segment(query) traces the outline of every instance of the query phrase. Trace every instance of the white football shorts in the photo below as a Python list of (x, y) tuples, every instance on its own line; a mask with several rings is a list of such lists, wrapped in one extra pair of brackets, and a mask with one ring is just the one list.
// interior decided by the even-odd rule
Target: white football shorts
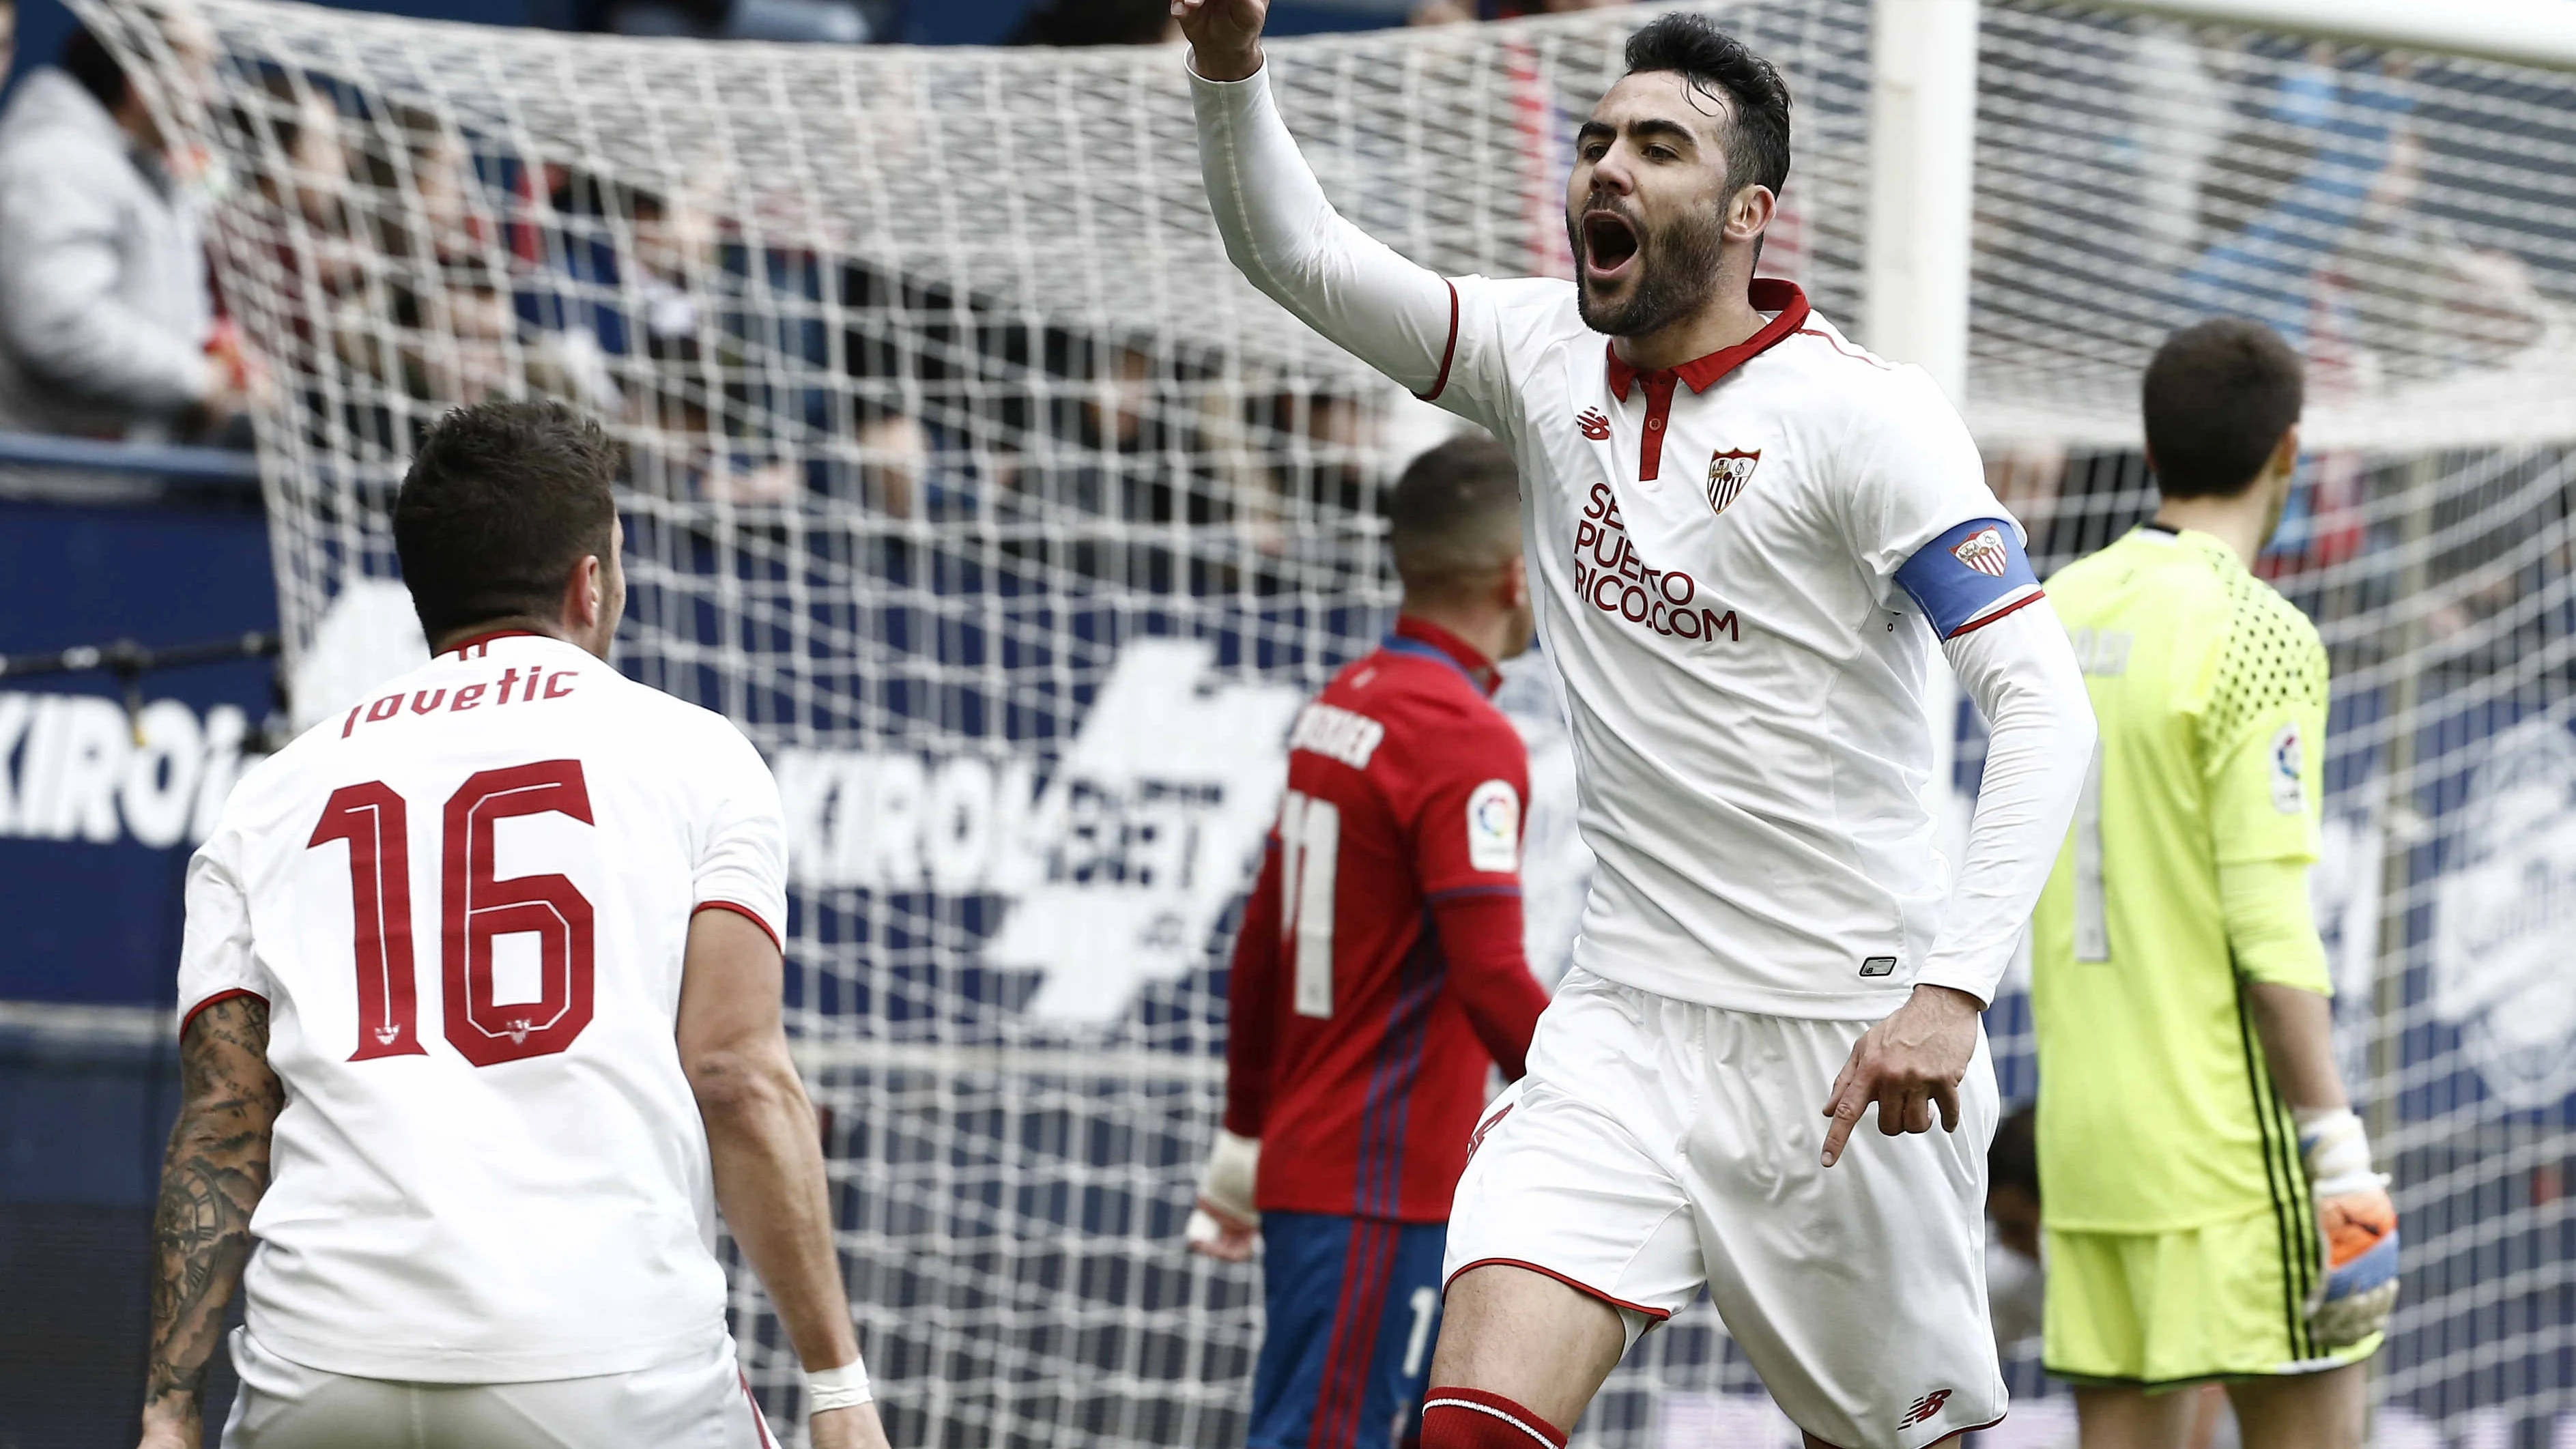
[(230, 1342), (241, 1385), (222, 1435), (222, 1449), (624, 1449), (778, 1449), (739, 1369), (730, 1335), (707, 1353), (629, 1373), (501, 1384), (402, 1383), (337, 1374), (282, 1359), (237, 1327)]
[(1489, 1105), (1454, 1201), (1443, 1283), (1476, 1266), (1505, 1263), (1543, 1273), (1620, 1308), (1631, 1341), (1708, 1290), (1725, 1324), (1781, 1408), (1801, 1429), (1842, 1449), (1911, 1449), (2000, 1420), (2008, 1402), (1989, 1323), (1984, 1280), (1985, 1154), (1998, 1121), (1998, 1092), (1983, 1035), (1961, 1092), (1960, 1129), (1886, 1138), (1866, 1112), (1836, 1167), (1820, 1166), (1828, 1092), (1868, 1022), (1804, 1020), (1731, 1011), (1637, 991), (1576, 969), (1538, 1024), (1525, 1078)]

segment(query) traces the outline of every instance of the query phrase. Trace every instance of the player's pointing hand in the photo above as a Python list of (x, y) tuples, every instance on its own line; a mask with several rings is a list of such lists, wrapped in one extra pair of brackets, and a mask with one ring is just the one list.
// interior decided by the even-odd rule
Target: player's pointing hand
[(1868, 1104), (1877, 1102), (1880, 1131), (1889, 1136), (1930, 1130), (1936, 1105), (1944, 1131), (1955, 1131), (1960, 1117), (1958, 1090), (1976, 1049), (1980, 1004), (1969, 994), (1946, 987), (1919, 986), (1903, 1006), (1863, 1034), (1835, 1082), (1823, 1114), (1832, 1120), (1821, 1155), (1824, 1166), (1835, 1165)]
[(1177, 19), (1192, 49), (1191, 64), (1196, 73), (1207, 80), (1230, 81), (1243, 80), (1258, 72), (1263, 62), (1259, 39), (1266, 16), (1268, 0), (1172, 0), (1170, 13)]

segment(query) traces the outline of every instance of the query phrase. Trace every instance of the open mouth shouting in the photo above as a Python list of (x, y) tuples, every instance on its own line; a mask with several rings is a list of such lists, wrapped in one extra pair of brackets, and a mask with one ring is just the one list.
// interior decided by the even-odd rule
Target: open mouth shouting
[(1635, 269), (1640, 248), (1639, 234), (1634, 224), (1616, 211), (1594, 207), (1582, 216), (1583, 271), (1586, 281), (1599, 286), (1617, 287)]

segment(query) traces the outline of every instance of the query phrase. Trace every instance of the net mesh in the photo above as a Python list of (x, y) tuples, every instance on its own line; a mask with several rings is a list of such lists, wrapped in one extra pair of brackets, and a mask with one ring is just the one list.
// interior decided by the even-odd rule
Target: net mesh
[[(896, 1442), (971, 1446), (1240, 1442), (1257, 1321), (1252, 1276), (1183, 1255), (1176, 1238), (1219, 1099), (1220, 948), (1276, 790), (1276, 744), (1297, 701), (1373, 640), (1390, 602), (1377, 504), (1396, 467), (1445, 427), (1254, 294), (1226, 264), (1210, 226), (1175, 52), (824, 49), (501, 32), (243, 0), (150, 11), (82, 3), (184, 137), (182, 180), (209, 207), (225, 301), (269, 374), (256, 422), (301, 715), (329, 712), (407, 649), (386, 509), (413, 440), (444, 407), (488, 395), (560, 395), (601, 414), (630, 447), (627, 667), (739, 721), (772, 757), (792, 819), (792, 1019), (827, 1127), (845, 1263)], [(2548, 947), (2576, 914), (2576, 740), (2569, 736), (2576, 263), (2576, 84), (2553, 72), (2006, 1), (1981, 21), (1968, 416), (2045, 569), (2108, 541), (2151, 509), (2132, 402), (2143, 360), (2170, 327), (2222, 309), (2270, 321), (2311, 361), (2302, 478), (2265, 571), (2321, 625), (2336, 671), (2321, 904), (2341, 986), (2337, 1029), (2407, 1215), (2407, 1293), (2378, 1379), (2383, 1443), (2529, 1432), (2570, 1406), (2573, 1226), (2564, 1199), (2576, 1002)], [(1634, 11), (1273, 43), (1283, 111), (1343, 211), (1411, 256), (1449, 272), (1564, 273), (1561, 191), (1571, 126), (1613, 75)], [(1797, 166), (1764, 261), (1860, 331), (1869, 73), (1865, 0), (1786, 0), (1713, 9), (1786, 74), (1799, 101)], [(1793, 1442), (1705, 1304), (1645, 1340), (1584, 1424), (1595, 1442)], [(1566, 824), (1571, 774), (1542, 675), (1514, 683), (1534, 749), (1533, 959), (1561, 964), (1584, 859)], [(795, 1365), (743, 1273), (737, 1335), (772, 1412), (797, 1417)], [(2012, 995), (1992, 1015), (2009, 1096), (2030, 1094), (2026, 1008)], [(2004, 1433), (2046, 1443), (2068, 1423), (2024, 1356), (2015, 1387), (2040, 1394)]]

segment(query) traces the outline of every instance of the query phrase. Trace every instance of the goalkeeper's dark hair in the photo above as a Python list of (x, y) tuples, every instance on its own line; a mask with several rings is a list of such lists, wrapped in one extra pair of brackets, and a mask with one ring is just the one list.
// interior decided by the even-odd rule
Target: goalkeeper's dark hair
[(1990, 1187), (2013, 1187), (2025, 1192), (2035, 1204), (2041, 1200), (2036, 1150), (2035, 1105), (2024, 1104), (2002, 1118), (1988, 1150), (1988, 1174)]
[(571, 569), (587, 554), (609, 559), (617, 520), (612, 484), (621, 462), (621, 449), (595, 421), (558, 402), (494, 401), (453, 409), (428, 431), (406, 475), (394, 507), (393, 532), (401, 569), (425, 634), (433, 643), (458, 630), (512, 620), (555, 620)]
[(1698, 89), (1723, 95), (1731, 118), (1725, 136), (1729, 170), (1727, 189), (1730, 195), (1748, 185), (1762, 185), (1777, 195), (1783, 187), (1791, 165), (1791, 95), (1784, 81), (1772, 65), (1701, 14), (1679, 11), (1663, 15), (1632, 34), (1626, 43), (1624, 57), (1628, 73), (1674, 71)]
[(1399, 478), (1388, 501), (1389, 533), (1395, 568), (1409, 596), (1437, 598), (1480, 587), (1521, 552), (1518, 468), (1509, 451), (1486, 435), (1470, 433), (1449, 440), (1416, 457)]
[(2249, 319), (2222, 316), (2191, 325), (2169, 336), (2148, 367), (2142, 387), (2145, 438), (2159, 490), (2167, 498), (2224, 497), (2242, 494), (2260, 474), (2284, 434), (2299, 420), (2303, 404), (2303, 364), (2297, 353), (2271, 328)]

